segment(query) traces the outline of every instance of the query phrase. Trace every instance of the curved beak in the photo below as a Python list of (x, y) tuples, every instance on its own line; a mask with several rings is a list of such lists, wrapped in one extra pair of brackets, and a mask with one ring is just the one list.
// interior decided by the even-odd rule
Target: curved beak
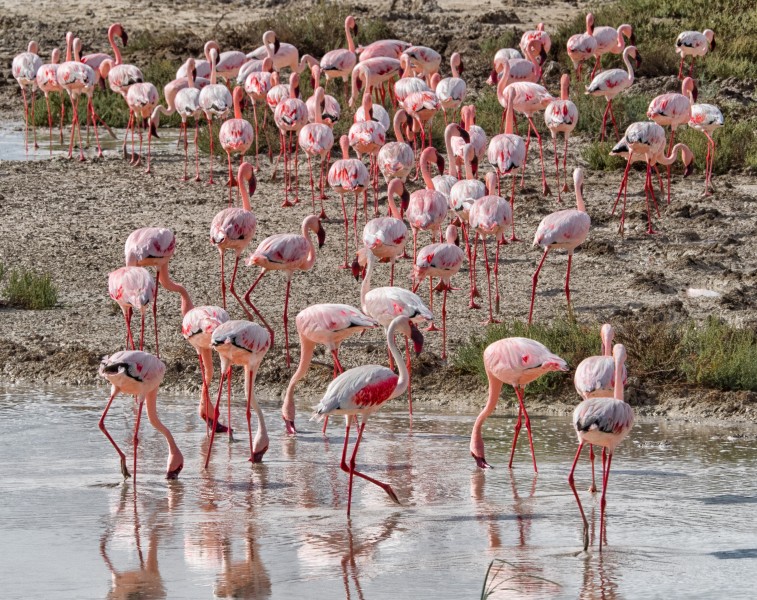
[(128, 35), (126, 31), (122, 28), (121, 31), (121, 36), (123, 46), (126, 47), (128, 43)]
[(437, 166), (441, 174), (443, 174), (445, 170), (445, 162), (443, 156), (439, 154), (437, 154)]
[(195, 66), (192, 71), (192, 77), (194, 81), (197, 77), (197, 70)]
[(477, 177), (479, 165), (478, 162), (478, 157), (474, 156), (474, 157), (471, 162), (472, 170), (475, 179), (476, 176)]
[(690, 163), (685, 166), (685, 168), (683, 176), (685, 178), (689, 176), (693, 173), (694, 167), (694, 163), (693, 158)]
[(319, 221), (319, 227), (317, 232), (317, 236), (319, 248), (322, 248), (325, 242), (326, 237), (326, 233)]
[(545, 51), (543, 46), (542, 45), (539, 55), (539, 62), (540, 66), (544, 65), (548, 57), (546, 51)]
[(632, 31), (629, 40), (631, 45), (636, 46), (636, 40), (635, 31)]
[(249, 196), (253, 196), (256, 190), (257, 182), (255, 175), (253, 173), (250, 178), (248, 186), (248, 190)]
[(357, 257), (356, 257), (351, 265), (351, 272), (356, 281), (360, 281), (360, 274), (361, 270)]
[(637, 69), (641, 66), (642, 62), (642, 58), (640, 54), (637, 49), (636, 56), (636, 67)]
[(696, 102), (698, 97), (698, 88), (696, 84), (696, 82), (693, 87), (692, 95), (694, 100), (694, 102)]
[(407, 211), (408, 207), (409, 207), (410, 195), (408, 191), (403, 187), (403, 191), (400, 197), (401, 199), (401, 209), (403, 212)]
[(467, 130), (466, 130), (461, 126), (459, 126), (460, 135), (462, 138), (466, 143), (470, 143), (470, 136)]
[(280, 48), (280, 42), (277, 36), (274, 40), (274, 54), (278, 53), (278, 52)]
[(497, 69), (492, 69), (490, 73), (489, 82), (493, 85), (497, 85), (498, 81), (498, 74), (496, 70)]
[(157, 129), (155, 123), (151, 118), (150, 121), (150, 135), (156, 138), (160, 139), (160, 137), (157, 132)]
[(459, 74), (461, 74), (462, 75), (465, 69), (464, 68), (464, 64), (462, 60), (461, 59), (458, 68)]
[(416, 356), (420, 355), (422, 351), (424, 342), (424, 338), (422, 334), (418, 328), (412, 323), (410, 323), (411, 335), (411, 339), (413, 343)]
[(710, 50), (713, 51), (715, 50), (716, 46), (715, 38), (713, 37), (712, 41), (710, 45)]

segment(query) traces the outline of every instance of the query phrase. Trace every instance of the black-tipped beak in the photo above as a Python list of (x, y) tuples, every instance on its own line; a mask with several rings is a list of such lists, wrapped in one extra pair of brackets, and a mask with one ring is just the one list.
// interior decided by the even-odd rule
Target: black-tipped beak
[(300, 98), (300, 89), (299, 85), (296, 85), (294, 89), (295, 98)]
[(437, 155), (437, 166), (441, 174), (443, 174), (445, 170), (445, 162), (443, 156), (439, 155)]
[(401, 199), (401, 208), (403, 212), (408, 210), (410, 199), (410, 195), (408, 191), (403, 186), (403, 191), (400, 197)]
[(197, 71), (196, 67), (192, 69), (192, 77), (194, 81), (197, 77)]
[(459, 64), (458, 71), (460, 75), (462, 75), (465, 69), (464, 68), (464, 64), (462, 60), (461, 60)]
[(256, 190), (257, 182), (254, 172), (251, 176), (248, 187), (248, 190), (249, 196), (253, 196)]
[(715, 50), (716, 46), (715, 38), (713, 37), (712, 41), (710, 45), (710, 50), (713, 51)]
[(695, 83), (694, 85), (692, 94), (694, 101), (695, 102), (696, 102), (698, 97), (698, 88)]
[(371, 107), (368, 111), (367, 120), (372, 121), (376, 120), (374, 118), (373, 110), (372, 105)]
[(423, 348), (424, 338), (422, 334), (418, 328), (412, 323), (410, 323), (411, 335), (411, 339), (413, 342), (415, 352), (417, 357), (421, 353)]
[(356, 21), (353, 28), (354, 32), (354, 35), (357, 36), (358, 36), (359, 32), (359, 27)]
[(122, 43), (124, 47), (126, 47), (128, 43), (128, 35), (126, 31), (122, 29), (121, 34)]
[(274, 54), (278, 53), (278, 52), (280, 48), (280, 42), (278, 38), (276, 37), (274, 40)]
[(460, 238), (459, 234), (456, 234), (454, 241), (455, 245), (459, 247), (460, 245)]
[(316, 84), (314, 76), (311, 73), (310, 80), (310, 85), (312, 90), (315, 90), (316, 88)]
[(490, 79), (493, 85), (497, 85), (498, 81), (498, 74), (496, 70), (497, 69), (492, 69), (490, 75)]
[(546, 61), (548, 56), (543, 46), (542, 45), (539, 55), (539, 62), (540, 66), (545, 64)]
[(322, 248), (325, 242), (326, 237), (326, 233), (319, 221), (319, 228), (317, 232), (317, 235), (319, 248)]
[(351, 266), (351, 270), (352, 274), (356, 281), (360, 281), (360, 274), (361, 270), (357, 257), (353, 260), (353, 262)]
[(462, 138), (466, 143), (470, 143), (470, 136), (467, 130), (466, 131), (463, 127), (459, 126), (460, 134)]
[(474, 156), (474, 157), (471, 162), (472, 170), (475, 179), (476, 176), (477, 177), (479, 166), (478, 161), (478, 157)]
[(689, 164), (685, 166), (685, 168), (683, 176), (685, 178), (689, 176), (693, 173), (694, 167), (694, 161), (692, 160)]
[(636, 57), (636, 66), (637, 70), (641, 65), (642, 63), (642, 58), (639, 52), (637, 50)]
[(150, 135), (156, 138), (160, 139), (160, 137), (157, 132), (157, 129), (155, 125), (154, 121), (150, 120)]

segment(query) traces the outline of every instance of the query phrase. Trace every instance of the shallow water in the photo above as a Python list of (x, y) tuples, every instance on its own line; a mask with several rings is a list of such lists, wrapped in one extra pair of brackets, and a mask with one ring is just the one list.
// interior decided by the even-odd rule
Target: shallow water
[[(0, 388), (0, 547), (3, 555), (0, 584), (3, 598), (192, 598), (221, 597), (282, 598), (479, 598), (489, 562), (499, 558), (488, 579), (496, 598), (590, 598), (753, 597), (757, 559), (757, 450), (753, 437), (722, 427), (702, 427), (685, 423), (639, 422), (617, 452), (608, 488), (608, 544), (601, 556), (596, 550), (600, 498), (588, 494), (588, 462), (578, 467), (578, 486), (592, 526), (593, 548), (581, 553), (580, 517), (565, 479), (576, 447), (568, 418), (532, 418), (540, 475), (533, 477), (524, 428), (512, 472), (505, 468), (514, 419), (496, 413), (486, 424), (487, 459), (496, 467), (485, 473), (476, 469), (467, 449), (473, 416), (416, 412), (411, 433), (401, 401), (370, 420), (357, 462), (366, 472), (392, 484), (403, 505), (395, 506), (380, 489), (356, 479), (351, 522), (345, 512), (347, 477), (338, 469), (343, 437), (342, 421), (331, 424), (326, 438), (300, 414), (298, 422), (303, 432), (295, 439), (286, 437), (275, 404), (265, 404), (272, 444), (263, 464), (251, 466), (239, 403), (233, 413), (238, 442), (231, 444), (219, 436), (208, 472), (200, 467), (207, 444), (204, 425), (195, 417), (195, 398), (165, 395), (159, 399), (162, 416), (185, 454), (185, 467), (177, 483), (164, 480), (165, 442), (144, 420), (141, 433), (138, 482), (121, 480), (117, 456), (96, 425), (108, 391), (35, 391), (22, 388)], [(131, 460), (130, 430), (135, 419), (130, 399), (120, 396), (108, 416), (108, 428)]]

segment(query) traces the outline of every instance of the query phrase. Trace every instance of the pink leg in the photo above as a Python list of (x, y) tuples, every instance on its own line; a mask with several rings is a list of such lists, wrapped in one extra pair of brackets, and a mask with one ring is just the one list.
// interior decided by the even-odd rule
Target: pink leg
[(522, 419), (522, 411), (520, 405), (519, 406), (518, 415), (514, 429), (514, 434), (512, 443), (511, 448), (511, 452), (508, 465), (508, 468), (512, 469), (512, 464), (517, 441), (521, 427)]
[(569, 188), (567, 182), (567, 173), (566, 164), (567, 160), (568, 146), (569, 134), (565, 133), (564, 136), (564, 143), (563, 166), (563, 180), (564, 184), (562, 190), (564, 192), (568, 192)]
[(601, 66), (601, 55), (597, 55), (594, 68), (593, 69), (589, 78), (589, 81), (593, 79), (597, 71)]
[(125, 479), (131, 476), (126, 466), (126, 460), (125, 455), (109, 433), (105, 426), (105, 419), (113, 401), (118, 392), (117, 388), (113, 388), (112, 392), (99, 422), (99, 428), (104, 434), (116, 450), (120, 458), (121, 472)]
[(138, 435), (141, 420), (141, 416), (144, 404), (144, 400), (140, 400), (138, 403), (138, 410), (136, 419), (135, 424), (133, 438), (133, 478), (136, 483), (137, 469), (137, 454), (139, 439)]
[(608, 104), (609, 111), (616, 137), (616, 140), (620, 140), (620, 137), (618, 128), (614, 115), (611, 104), (611, 100)]
[(144, 351), (144, 340), (145, 318), (145, 314), (144, 310), (141, 310), (141, 320), (140, 343), (140, 351)]
[(406, 337), (405, 341), (406, 361), (406, 365), (409, 375), (407, 391), (408, 399), (409, 415), (412, 422), (413, 409), (412, 411), (412, 384), (411, 361), (411, 357), (409, 345), (409, 341)]
[(49, 151), (52, 155), (52, 118), (48, 94), (46, 92), (45, 97), (48, 117), (49, 133)]
[(222, 298), (222, 305), (225, 311), (226, 309), (226, 293), (224, 261), (224, 251), (221, 249), (219, 249), (220, 259), (220, 274)]
[(181, 180), (186, 182), (188, 179), (187, 173), (188, 157), (188, 137), (186, 120), (183, 118), (180, 132), (181, 131), (185, 132), (184, 133), (184, 167), (183, 176)]
[[(103, 154), (101, 146), (99, 141), (99, 137), (97, 125), (99, 117), (95, 112), (94, 106), (91, 97), (88, 100), (88, 106), (92, 116), (93, 123), (96, 142), (97, 148), (97, 156), (102, 158)], [(148, 156), (149, 159), (149, 153)]]
[(135, 346), (130, 326), (132, 314), (132, 308), (128, 307), (124, 314), (125, 321), (126, 325), (126, 349), (128, 350), (131, 345), (131, 350), (135, 350)]
[(208, 130), (210, 141), (209, 171), (209, 179), (207, 183), (209, 185), (215, 184), (213, 177), (213, 157), (214, 151), (212, 121), (206, 114), (208, 125)]
[(491, 283), (491, 271), (488, 259), (488, 254), (486, 246), (486, 236), (482, 236), (482, 242), (484, 258), (485, 262), (485, 266), (487, 273), (487, 286), (488, 290), (489, 310), (489, 319), (484, 324), (491, 324), (500, 322), (493, 318), (492, 304)]
[(590, 445), (590, 457), (592, 477), (592, 483), (588, 491), (595, 493), (597, 490), (595, 480), (595, 454), (593, 449), (593, 445)]
[(496, 239), (496, 247), (494, 268), (495, 282), (495, 312), (500, 315), (500, 295), (498, 278), (499, 264), (499, 255), (501, 243)]
[[(231, 367), (229, 366), (227, 370), (221, 372), (217, 399), (213, 411), (213, 422), (217, 424), (220, 416), (220, 401), (223, 388), (224, 380), (231, 377)], [(208, 467), (214, 441), (216, 431), (216, 427), (211, 427), (211, 433), (204, 468), (207, 469)]]
[(535, 294), (536, 290), (538, 281), (538, 277), (545, 260), (549, 252), (549, 246), (545, 250), (541, 260), (532, 278), (532, 295), (528, 322), (529, 326), (532, 322), (533, 308), (534, 310)]
[(607, 457), (606, 469), (604, 470), (603, 486), (600, 505), (600, 533), (599, 550), (602, 551), (603, 539), (605, 528), (606, 502), (606, 493), (613, 454), (611, 452)]
[(194, 139), (195, 151), (196, 175), (194, 180), (197, 182), (201, 181), (199, 166), (199, 148), (198, 144), (199, 132), (199, 119), (195, 117), (195, 135)]
[(570, 293), (570, 274), (573, 254), (569, 251), (568, 258), (567, 269), (566, 273), (565, 286), (565, 291), (569, 313), (573, 312), (571, 308)]
[(554, 154), (556, 173), (556, 178), (558, 193), (558, 203), (562, 202), (561, 201), (561, 192), (560, 179), (559, 158), (557, 150), (556, 134), (552, 134)]
[[(153, 301), (153, 318), (155, 330), (156, 355), (159, 359), (160, 356), (159, 351), (158, 332), (157, 317), (158, 301), (157, 303), (158, 297), (159, 283), (160, 282), (156, 281), (155, 290)], [(156, 279), (159, 279), (159, 274), (158, 272)]]
[(600, 133), (600, 142), (604, 141), (606, 129), (607, 118), (609, 114), (610, 102), (609, 99), (607, 105), (603, 114), (602, 123)]
[(543, 195), (547, 196), (551, 194), (551, 191), (547, 183), (544, 164), (543, 151), (542, 139), (531, 117), (529, 117), (529, 125), (533, 130), (539, 144), (540, 159), (541, 165), (542, 176), (543, 190)]
[[(274, 344), (274, 332), (270, 326), (265, 320), (261, 314), (255, 306), (250, 300), (250, 296), (254, 289), (265, 274), (267, 272), (262, 269), (260, 274), (245, 294), (244, 299), (247, 304), (254, 312), (268, 330), (271, 337), (271, 348)], [(248, 316), (251, 317), (248, 312)]]
[[(535, 473), (538, 473), (538, 471), (536, 463), (529, 417), (524, 402), (524, 392), (522, 387), (516, 387), (515, 389), (524, 418), (525, 424), (527, 431), (530, 449)], [(511, 461), (512, 463), (512, 456)]]
[(24, 104), (25, 132), (25, 152), (28, 153), (28, 140), (29, 118), (29, 107), (25, 87), (21, 86), (22, 95)]
[(447, 298), (448, 288), (446, 285), (443, 292), (442, 317), (442, 333), (443, 341), (442, 360), (446, 360), (447, 355), (446, 350), (446, 341), (447, 335), (446, 318), (447, 314), (446, 309), (446, 304)]
[(286, 360), (287, 364), (287, 368), (289, 368), (291, 363), (290, 358), (289, 347), (288, 324), (288, 305), (290, 293), (291, 282), (291, 278), (287, 280), (286, 288), (283, 318), (283, 324), (285, 336)]
[(574, 479), (574, 472), (582, 450), (583, 448), (583, 443), (580, 443), (577, 450), (572, 466), (568, 479), (569, 484), (576, 500), (583, 522), (583, 535), (584, 551), (588, 550), (589, 540), (588, 532), (589, 526), (588, 521), (585, 515), (580, 498), (576, 489)]
[(343, 212), (343, 216), (345, 233), (345, 241), (344, 264), (339, 267), (346, 270), (350, 268), (348, 261), (348, 244), (349, 240), (348, 229), (348, 219), (344, 199), (344, 195), (342, 192), (340, 195)]
[(472, 285), (469, 306), (472, 309), (477, 309), (481, 307), (474, 301), (474, 297), (481, 295), (477, 288), (476, 275), (477, 251), (479, 234), (475, 231), (474, 241), (472, 246), (473, 254), (472, 261), (470, 261), (470, 265)]

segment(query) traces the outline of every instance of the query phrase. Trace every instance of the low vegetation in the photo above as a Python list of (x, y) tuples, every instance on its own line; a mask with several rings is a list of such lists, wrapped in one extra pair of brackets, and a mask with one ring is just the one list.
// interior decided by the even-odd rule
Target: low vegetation
[(58, 298), (58, 291), (49, 273), (41, 273), (23, 268), (14, 268), (9, 270), (0, 262), (0, 283), (5, 283), (4, 295), (7, 300), (6, 304), (12, 307), (35, 310), (52, 308), (56, 305)]

